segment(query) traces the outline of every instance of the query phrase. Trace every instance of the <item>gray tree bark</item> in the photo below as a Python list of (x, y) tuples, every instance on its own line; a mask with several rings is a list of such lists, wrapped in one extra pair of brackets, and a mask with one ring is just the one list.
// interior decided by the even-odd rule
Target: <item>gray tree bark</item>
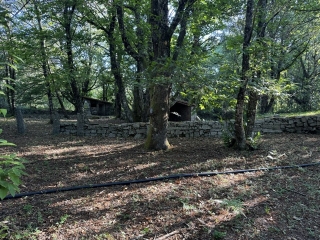
[[(246, 134), (246, 138), (253, 138), (253, 134), (256, 116), (257, 106), (259, 98), (259, 97), (258, 93), (254, 90), (250, 90), (249, 95), (249, 99), (247, 109), (247, 121)], [(257, 6), (257, 17), (258, 21), (257, 28), (257, 42), (263, 47), (260, 49), (265, 49), (264, 42), (266, 28), (267, 24), (266, 20), (267, 8), (266, 10), (267, 4), (267, 0), (259, 0)], [(253, 79), (253, 81), (260, 81), (261, 77), (261, 70), (258, 70), (256, 74), (256, 78), (258, 79)], [(262, 58), (265, 53), (264, 52), (260, 52), (256, 54), (258, 58), (260, 57)]]
[(168, 0), (151, 0), (151, 13), (150, 20), (152, 44), (152, 59), (153, 71), (151, 74), (153, 81), (150, 88), (150, 125), (148, 129), (147, 137), (145, 145), (147, 149), (160, 150), (167, 150), (170, 146), (167, 136), (168, 119), (169, 109), (169, 101), (171, 86), (169, 79), (170, 79), (172, 69), (168, 69), (166, 66), (166, 62), (170, 59), (171, 41), (172, 36), (178, 24), (180, 24), (187, 11), (186, 8), (191, 6), (194, 2), (193, 0), (180, 0), (176, 12), (176, 14), (173, 18), (170, 25), (169, 16), (169, 4)]
[(16, 111), (16, 118), (17, 126), (17, 130), (19, 134), (25, 134), (26, 130), (25, 122), (24, 121), (22, 112), (20, 108), (18, 107), (17, 106), (15, 113)]
[(250, 44), (252, 35), (253, 27), (253, 14), (254, 0), (247, 0), (246, 16), (244, 34), (243, 48), (242, 63), (242, 78), (241, 76), (242, 84), (239, 90), (237, 97), (235, 120), (234, 127), (235, 138), (237, 146), (240, 150), (244, 150), (246, 147), (246, 136), (244, 126), (244, 115), (245, 99), (247, 87), (249, 81), (251, 76), (247, 76), (250, 69), (250, 55), (248, 51), (248, 48)]
[(53, 117), (53, 122), (52, 126), (53, 126), (52, 134), (55, 135), (59, 134), (60, 132), (60, 116), (58, 112), (54, 112)]

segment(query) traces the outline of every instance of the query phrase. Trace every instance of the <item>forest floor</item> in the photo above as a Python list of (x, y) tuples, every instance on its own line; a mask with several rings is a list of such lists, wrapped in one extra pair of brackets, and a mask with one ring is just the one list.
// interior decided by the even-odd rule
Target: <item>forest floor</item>
[[(320, 239), (320, 164), (312, 167), (250, 172), (238, 174), (221, 174), (213, 176), (193, 177), (126, 185), (86, 189), (31, 196), (0, 201), (0, 239), (30, 239), (155, 239), (159, 240), (188, 239), (224, 239), (228, 240), (253, 239), (280, 239), (293, 240)], [(115, 139), (95, 137), (81, 137), (61, 135), (51, 135), (52, 127), (46, 118), (25, 118), (27, 132), (23, 135), (17, 135), (14, 119), (0, 120), (0, 126), (3, 130), (1, 137), (15, 143), (16, 147), (0, 148), (0, 154), (15, 152), (20, 157), (26, 159), (26, 174), (22, 179), (21, 193), (76, 186), (152, 178), (180, 173), (218, 172), (319, 162), (320, 156), (320, 135), (298, 134), (284, 134), (264, 135), (258, 150), (241, 152), (226, 148), (221, 139), (192, 139), (182, 138), (168, 139), (173, 147), (167, 151), (148, 151), (144, 149), (143, 142), (131, 139)]]

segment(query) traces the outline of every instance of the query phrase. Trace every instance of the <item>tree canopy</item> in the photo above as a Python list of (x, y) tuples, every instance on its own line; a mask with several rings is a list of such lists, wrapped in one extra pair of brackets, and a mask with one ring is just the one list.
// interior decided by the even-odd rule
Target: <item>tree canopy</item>
[(0, 101), (1, 107), (5, 107), (12, 115), (17, 105), (49, 109), (51, 116), (56, 109), (61, 109), (67, 115), (66, 110), (70, 109), (80, 113), (83, 111), (83, 97), (92, 97), (112, 102), (116, 117), (132, 121), (151, 121), (145, 147), (151, 149), (167, 149), (170, 145), (166, 136), (170, 104), (173, 100), (180, 99), (195, 105), (199, 114), (218, 115), (231, 111), (235, 111), (235, 137), (238, 147), (243, 149), (248, 138), (253, 137), (253, 127), (257, 111), (262, 114), (274, 112), (317, 110), (320, 104), (319, 87), (319, 1), (273, 1), (259, 0), (237, 1), (214, 0), (210, 1), (198, 0), (110, 0), (106, 1), (60, 0), (34, 0), (26, 1), (1, 1), (0, 15), (1, 61), (5, 64), (0, 73), (1, 77), (0, 90), (5, 93), (5, 100)]

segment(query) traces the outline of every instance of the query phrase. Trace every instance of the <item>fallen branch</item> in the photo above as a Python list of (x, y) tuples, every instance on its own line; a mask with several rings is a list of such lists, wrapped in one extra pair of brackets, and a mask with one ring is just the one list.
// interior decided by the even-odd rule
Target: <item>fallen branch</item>
[(202, 224), (207, 227), (212, 229), (215, 228), (215, 225), (211, 225), (204, 222), (202, 219), (198, 218), (197, 220)]
[(172, 236), (179, 233), (181, 231), (178, 230), (176, 230), (172, 232), (167, 234), (155, 239), (156, 240), (164, 240), (171, 236)]

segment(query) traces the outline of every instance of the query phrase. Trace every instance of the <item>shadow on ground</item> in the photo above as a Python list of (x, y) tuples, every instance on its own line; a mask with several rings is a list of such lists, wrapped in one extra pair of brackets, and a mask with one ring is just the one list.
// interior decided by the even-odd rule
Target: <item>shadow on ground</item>
[[(122, 186), (81, 190), (0, 201), (0, 226), (7, 239), (25, 238), (46, 239), (158, 239), (235, 239), (320, 239), (320, 188), (320, 170), (318, 166), (313, 168), (281, 170), (274, 171), (187, 178)], [(35, 191), (60, 187), (83, 185), (163, 176), (177, 173), (219, 171), (297, 164), (319, 161), (318, 135), (291, 134), (265, 135), (260, 149), (252, 152), (239, 152), (224, 147), (220, 139), (169, 139), (174, 148), (168, 151), (153, 152), (144, 150), (142, 141), (85, 137), (55, 136), (50, 135), (51, 127), (45, 120), (34, 121), (30, 119), (27, 123), (28, 131), (26, 135), (20, 136), (13, 131), (14, 127), (10, 121), (4, 124), (4, 137), (18, 145), (15, 149), (1, 148), (2, 153), (16, 151), (22, 157), (27, 158), (26, 171), (28, 175), (23, 178), (22, 192)]]

